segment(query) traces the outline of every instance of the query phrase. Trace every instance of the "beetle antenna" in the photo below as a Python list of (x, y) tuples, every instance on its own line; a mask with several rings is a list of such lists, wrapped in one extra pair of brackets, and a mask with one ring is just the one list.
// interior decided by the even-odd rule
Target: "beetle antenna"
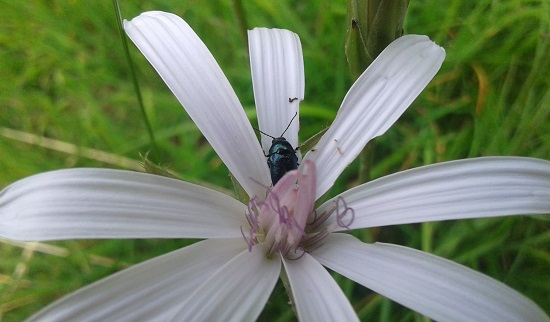
[(280, 137), (284, 137), (283, 136), (289, 128), (292, 123), (292, 122), (296, 117), (298, 112), (297, 111), (290, 121), (287, 127), (284, 131), (280, 136)]
[[(292, 122), (296, 117), (298, 112), (297, 111), (290, 121), (288, 125), (281, 135), (279, 136), (282, 137), (284, 137), (283, 136), (289, 128), (292, 123)], [(253, 129), (264, 135), (269, 137), (273, 139), (277, 139), (275, 137), (268, 134), (260, 130), (253, 127)]]
[(274, 139), (276, 138), (260, 130), (253, 127), (253, 129), (266, 136), (270, 137), (270, 138)]

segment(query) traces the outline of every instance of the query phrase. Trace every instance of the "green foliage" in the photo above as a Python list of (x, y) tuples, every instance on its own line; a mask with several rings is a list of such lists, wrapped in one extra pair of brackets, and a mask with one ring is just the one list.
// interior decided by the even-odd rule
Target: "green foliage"
[[(2, 1), (0, 13), (0, 188), (26, 176), (49, 170), (74, 167), (105, 167), (138, 170), (133, 167), (152, 148), (137, 100), (117, 29), (113, 6), (110, 1)], [(411, 1), (404, 27), (405, 33), (427, 34), (446, 49), (447, 57), (442, 69), (426, 90), (391, 129), (377, 141), (371, 174), (375, 178), (400, 170), (441, 161), (486, 155), (519, 155), (550, 159), (550, 61), (550, 5), (548, 1), (494, 1), (452, 0), (444, 5), (427, 1)], [(362, 240), (390, 242), (422, 249), (469, 266), (504, 282), (532, 299), (549, 313), (550, 222), (536, 217), (510, 217), (377, 228), (358, 232)], [(171, 240), (89, 241), (85, 240), (23, 245), (0, 241), (0, 317), (7, 321), (20, 321), (55, 299), (127, 266), (186, 245), (189, 241)], [(242, 3), (248, 28), (259, 26), (285, 28), (297, 32), (302, 40), (306, 71), (306, 99), (301, 105), (301, 142), (328, 126), (352, 82), (344, 52), (346, 37), (346, 1), (279, 1), (253, 0)], [(139, 52), (131, 44), (130, 49), (148, 115), (158, 146), (151, 158), (157, 164), (165, 165), (184, 180), (232, 188), (226, 168), (173, 96)], [(183, 16), (210, 48), (235, 89), (250, 118), (256, 122), (247, 49), (232, 1), (154, 1), (124, 1), (120, 4), (123, 17), (130, 19), (145, 10), (166, 10)], [(344, 278), (336, 277), (363, 320), (420, 320), (416, 314)], [(283, 287), (277, 287), (262, 318), (293, 320)], [(332, 191), (337, 192), (356, 184), (358, 164), (354, 163), (344, 173)], [(135, 163), (120, 162), (120, 156), (129, 159)]]

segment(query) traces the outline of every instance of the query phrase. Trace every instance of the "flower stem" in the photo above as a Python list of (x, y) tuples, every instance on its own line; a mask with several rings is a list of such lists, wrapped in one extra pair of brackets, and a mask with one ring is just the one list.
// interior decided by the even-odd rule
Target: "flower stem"
[(394, 40), (402, 35), (404, 18), (409, 4), (409, 0), (396, 0), (392, 1), (378, 0), (348, 0), (347, 5), (347, 33), (345, 49), (347, 60), (353, 80), (357, 79), (379, 54)]
[(363, 183), (371, 180), (371, 170), (373, 163), (374, 157), (374, 153), (376, 141), (373, 138), (369, 143), (361, 152), (359, 156), (359, 183)]
[[(347, 34), (345, 48), (345, 52), (351, 76), (354, 81), (361, 75), (378, 55), (394, 40), (401, 36), (403, 32), (403, 22), (409, 4), (409, 0), (396, 0), (392, 1), (372, 0), (348, 0), (347, 5)], [(374, 158), (375, 142), (371, 141), (367, 147), (360, 154), (360, 161), (359, 177), (360, 183), (368, 182), (371, 178), (371, 170)]]
[(248, 26), (244, 9), (241, 0), (232, 0), (232, 6), (235, 17), (239, 26), (239, 29), (244, 42), (247, 48), (248, 46)]
[(428, 252), (432, 252), (433, 248), (433, 238), (434, 223), (430, 222), (425, 222), (421, 224), (421, 247), (423, 251)]
[(123, 29), (122, 22), (122, 18), (119, 5), (117, 0), (113, 0), (114, 7), (116, 16), (117, 24), (123, 47), (126, 58), (128, 63), (136, 94), (139, 106), (149, 135), (151, 145), (153, 151), (157, 151), (157, 146), (155, 137), (145, 109), (143, 100), (139, 84), (130, 54), (127, 39)]

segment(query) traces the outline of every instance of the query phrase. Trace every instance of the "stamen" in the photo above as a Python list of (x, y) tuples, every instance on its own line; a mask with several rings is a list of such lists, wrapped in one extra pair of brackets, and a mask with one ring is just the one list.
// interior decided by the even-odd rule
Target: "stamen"
[(279, 215), (279, 223), (285, 225), (289, 228), (288, 229), (292, 228), (292, 226), (294, 226), (303, 232), (303, 231), (299, 226), (295, 219), (291, 214), (287, 206), (280, 206), (280, 202), (279, 198), (276, 194), (272, 194), (271, 196), (271, 200), (272, 202), (270, 204), (272, 209), (275, 213)]
[(314, 231), (318, 229), (330, 216), (334, 211), (336, 207), (333, 207), (326, 211), (325, 211), (318, 216), (317, 212), (315, 212), (315, 220), (310, 224), (308, 224), (308, 230), (310, 231)]
[[(314, 209), (312, 213), (314, 214), (314, 217), (311, 223), (306, 222), (306, 226), (307, 224), (308, 226), (313, 224), (313, 222), (314, 224), (317, 218), (317, 213), (315, 209)], [(312, 215), (308, 216), (311, 217), (311, 216)]]
[[(349, 227), (352, 223), (354, 221), (355, 213), (353, 208), (348, 207), (343, 198), (339, 196), (339, 197), (336, 198), (336, 218), (337, 224), (341, 227), (348, 229), (349, 229)], [(352, 216), (347, 224), (342, 221), (344, 218), (349, 212)], [(343, 204), (344, 210), (341, 214), (339, 205), (340, 201)]]
[(310, 253), (304, 249), (305, 248), (300, 247), (293, 252), (295, 253), (297, 252), (295, 251), (299, 249), (303, 251), (302, 252), (300, 256), (299, 257), (295, 257), (291, 258), (287, 256), (286, 259), (289, 260), (293, 261), (298, 260), (305, 256), (306, 253)]
[(270, 199), (271, 202), (270, 205), (272, 209), (275, 213), (279, 215), (279, 221), (280, 223), (284, 223), (286, 221), (284, 217), (285, 210), (286, 206), (283, 206), (281, 209), (279, 198), (277, 194), (272, 194), (271, 198)]
[(317, 233), (311, 234), (310, 234), (303, 238), (301, 244), (303, 248), (307, 249), (308, 252), (312, 252), (317, 249), (323, 245), (322, 241), (330, 234), (330, 232), (327, 228)]
[(259, 200), (256, 196), (253, 196), (249, 201), (247, 205), (248, 214), (245, 214), (248, 222), (252, 228), (256, 231), (259, 229), (259, 217), (260, 211), (257, 206), (262, 206), (263, 202)]
[(274, 242), (270, 247), (266, 254), (268, 258), (271, 258), (272, 254), (277, 251), (279, 250), (280, 244), (279, 242)]
[(257, 243), (256, 237), (256, 233), (260, 230), (259, 222), (259, 218), (260, 210), (257, 208), (263, 204), (263, 202), (259, 200), (255, 195), (249, 201), (247, 205), (247, 212), (245, 212), (245, 217), (250, 225), (249, 236), (247, 237), (244, 232), (241, 225), (241, 233), (248, 247), (249, 253), (252, 249), (252, 246)]
[(246, 237), (242, 228), (242, 226), (240, 227), (241, 229), (241, 233), (245, 242), (248, 246), (248, 251), (251, 252), (252, 248), (252, 246), (255, 244), (251, 241), (253, 240)]

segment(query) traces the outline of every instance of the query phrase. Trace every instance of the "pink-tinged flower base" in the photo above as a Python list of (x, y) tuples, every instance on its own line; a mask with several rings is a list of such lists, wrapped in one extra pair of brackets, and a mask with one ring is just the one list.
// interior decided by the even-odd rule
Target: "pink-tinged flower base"
[(256, 196), (250, 199), (246, 216), (250, 225), (249, 235), (244, 237), (250, 250), (255, 243), (266, 242), (269, 246), (266, 256), (270, 257), (275, 253), (279, 253), (283, 256), (288, 256), (291, 251), (295, 253), (300, 246), (301, 241), (305, 234), (305, 228), (308, 219), (313, 212), (316, 192), (316, 174), (314, 161), (304, 161), (299, 170), (290, 171), (272, 188), (267, 188), (267, 195), (263, 201)]
[[(341, 197), (334, 198), (334, 205), (318, 215), (314, 208), (316, 192), (316, 172), (314, 162), (306, 159), (300, 168), (289, 172), (272, 188), (268, 187), (264, 201), (257, 196), (252, 197), (248, 203), (246, 215), (250, 228), (246, 235), (241, 226), (241, 231), (250, 251), (255, 244), (264, 242), (268, 245), (266, 256), (270, 259), (275, 252), (286, 258), (297, 259), (321, 246), (324, 240), (336, 227), (348, 229), (354, 218), (354, 210), (346, 205), (345, 200)], [(332, 215), (335, 219), (331, 225), (323, 225)]]

